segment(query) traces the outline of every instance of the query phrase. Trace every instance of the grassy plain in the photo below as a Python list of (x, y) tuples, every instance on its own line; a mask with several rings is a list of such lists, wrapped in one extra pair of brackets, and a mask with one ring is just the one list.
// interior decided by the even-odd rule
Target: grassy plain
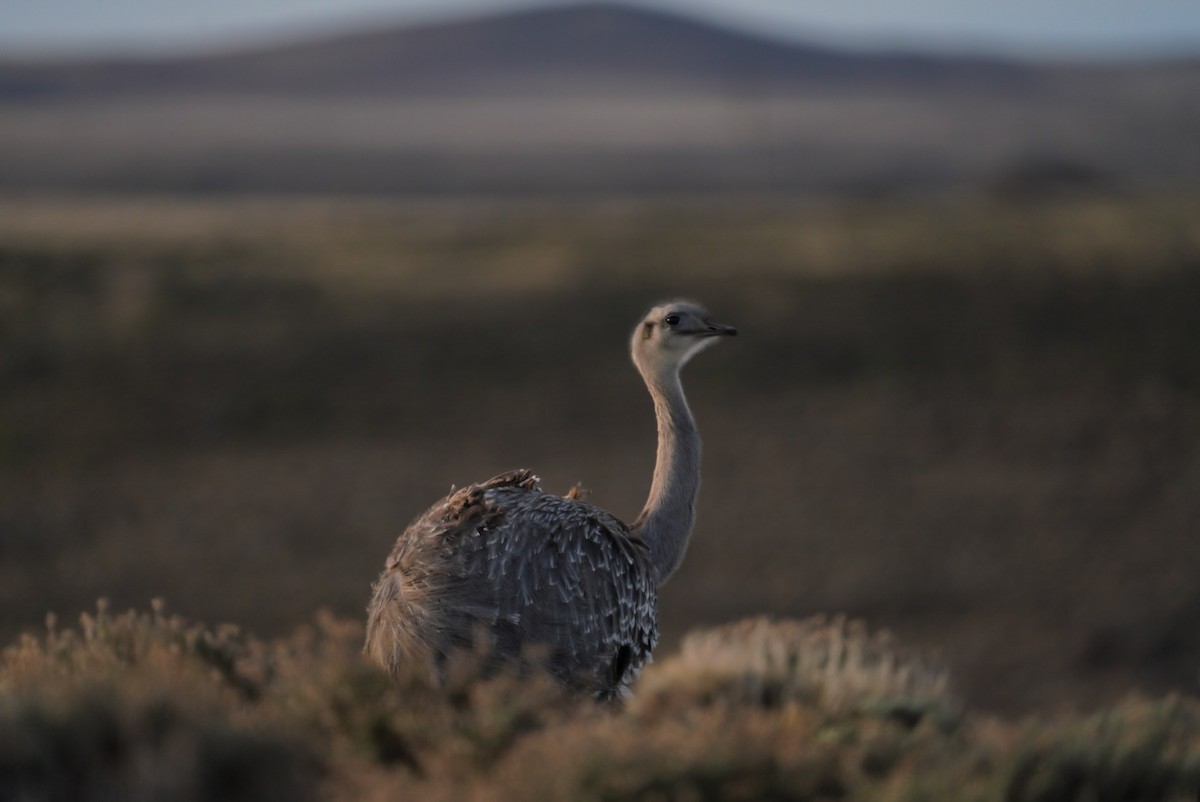
[[(969, 65), (944, 64), (942, 78), (897, 85), (888, 66), (876, 77), (845, 83), (827, 79), (777, 86), (772, 79), (701, 78), (699, 87), (664, 86), (638, 68), (596, 85), (543, 65), (549, 84), (488, 88), (495, 69), (480, 65), (466, 92), (406, 95), (338, 89), (326, 94), (308, 91), (329, 69), (359, 63), (365, 78), (379, 74), (379, 64), (353, 46), (281, 92), (170, 89), (124, 96), (95, 89), (31, 99), (3, 97), (4, 71), (0, 71), (0, 192), (239, 193), (529, 197), (573, 196), (755, 193), (879, 196), (1028, 181), (1039, 185), (1172, 191), (1196, 186), (1200, 173), (1195, 144), (1200, 135), (1199, 68), (1195, 64), (1075, 69), (1028, 65), (1029, 74), (1009, 82), (971, 81)], [(465, 41), (446, 60), (456, 62), (476, 45)], [(142, 68), (151, 79), (171, 69), (149, 63)], [(622, 38), (609, 55), (619, 61), (630, 43)], [(413, 72), (421, 82), (441, 67)], [(411, 48), (398, 44), (385, 50), (388, 55)], [(658, 54), (671, 45), (650, 46)]]
[(583, 481), (595, 502), (627, 517), (636, 513), (648, 485), (655, 439), (650, 405), (626, 357), (626, 332), (649, 303), (674, 293), (695, 296), (745, 334), (688, 367), (688, 388), (707, 448), (698, 528), (684, 568), (661, 593), (665, 659), (688, 630), (759, 614), (847, 613), (896, 631), (902, 642), (939, 653), (972, 708), (1008, 711), (1114, 703), (1133, 690), (1195, 692), (1200, 662), (1200, 553), (1194, 545), (1200, 505), (1200, 204), (1191, 198), (998, 202), (964, 200), (913, 206), (856, 204), (404, 203), (320, 200), (10, 200), (0, 203), (0, 625), (4, 642), (39, 626), (48, 609), (69, 618), (105, 595), (121, 610), (161, 595), (189, 619), (233, 621), (266, 638), (289, 632), (321, 608), (357, 621), (383, 557), (402, 526), (450, 487), (523, 465), (537, 470), (550, 490)]

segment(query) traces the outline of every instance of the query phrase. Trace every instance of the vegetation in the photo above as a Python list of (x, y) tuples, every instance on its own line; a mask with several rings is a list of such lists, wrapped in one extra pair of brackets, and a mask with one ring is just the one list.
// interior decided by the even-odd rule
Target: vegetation
[(594, 502), (628, 518), (643, 502), (653, 461), (653, 414), (625, 353), (627, 329), (650, 302), (674, 293), (696, 296), (744, 334), (688, 370), (689, 396), (706, 441), (698, 530), (683, 568), (662, 593), (661, 673), (691, 631), (765, 613), (794, 620), (837, 611), (894, 631), (904, 644), (942, 656), (964, 698), (983, 709), (1014, 714), (1060, 706), (1100, 709), (1135, 691), (1195, 693), (1200, 653), (1200, 555), (1194, 537), (1200, 514), (1200, 208), (1194, 198), (998, 202), (963, 199), (922, 204), (528, 204), (124, 199), (0, 201), (0, 644), (37, 627), (48, 609), (68, 614), (105, 595), (123, 610), (164, 593), (191, 620), (231, 621), (275, 639), (326, 607), (341, 619), (361, 620), (372, 582), (399, 529), (451, 486), (527, 465), (553, 490), (582, 481)]
[[(416, 673), (394, 682), (360, 657), (361, 626), (324, 615), (287, 638), (264, 642), (229, 626), (210, 628), (167, 614), (157, 601), (152, 613), (84, 614), (77, 629), (49, 628), (6, 649), (0, 662), (0, 798), (28, 800), (179, 799), (187, 800), (294, 799), (687, 799), (1074, 800), (1184, 800), (1200, 794), (1200, 702), (1189, 698), (1133, 699), (1089, 716), (1009, 722), (978, 714), (947, 714), (955, 705), (941, 674), (911, 655), (892, 651), (858, 624), (761, 620), (693, 634), (683, 651), (647, 668), (638, 694), (613, 708), (567, 697), (546, 677), (478, 676), (469, 657), (455, 666), (444, 686)], [(857, 657), (830, 661), (829, 645)]]

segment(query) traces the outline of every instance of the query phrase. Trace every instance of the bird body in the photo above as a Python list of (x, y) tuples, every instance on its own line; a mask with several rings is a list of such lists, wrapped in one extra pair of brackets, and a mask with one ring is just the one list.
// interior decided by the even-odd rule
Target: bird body
[(531, 471), (517, 470), (452, 492), (414, 521), (398, 539), (377, 582), (369, 609), (366, 654), (391, 671), (415, 662), (443, 663), (455, 649), (476, 647), (482, 633), (491, 656), (516, 660), (529, 648), (546, 647), (546, 667), (567, 686), (607, 699), (623, 693), (649, 658), (657, 640), (657, 589), (681, 562), (692, 527), (699, 476), (699, 439), (679, 381), (679, 368), (717, 336), (737, 333), (730, 327), (708, 323), (705, 311), (691, 302), (675, 301), (652, 308), (635, 330), (632, 341), (633, 358), (655, 402), (659, 439), (654, 479), (645, 508), (630, 528), (607, 512), (580, 499), (575, 489), (566, 497), (545, 493)]
[(532, 472), (519, 470), (455, 491), (429, 509), (406, 530), (389, 557), (371, 606), (367, 652), (384, 666), (427, 657), (431, 644), (439, 660), (457, 648), (473, 648), (481, 626), (491, 635), (490, 648), (500, 657), (519, 659), (522, 648), (536, 644), (552, 646), (546, 667), (568, 685), (603, 695), (613, 693), (639, 671), (657, 641), (656, 607), (657, 587), (648, 548), (614, 516), (585, 502), (544, 493)]

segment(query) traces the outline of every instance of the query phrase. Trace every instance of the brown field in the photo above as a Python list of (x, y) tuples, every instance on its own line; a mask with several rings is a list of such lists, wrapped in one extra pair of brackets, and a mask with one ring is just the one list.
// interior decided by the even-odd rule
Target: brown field
[(661, 593), (665, 660), (688, 630), (756, 614), (848, 613), (894, 631), (903, 642), (941, 655), (967, 705), (1004, 712), (1113, 703), (1133, 690), (1195, 692), (1200, 664), (1200, 313), (1200, 204), (1194, 198), (1002, 203), (963, 200), (930, 205), (581, 203), (577, 205), (318, 201), (14, 200), (0, 203), (0, 628), (5, 643), (55, 610), (67, 621), (105, 595), (120, 609), (160, 596), (186, 617), (235, 622), (266, 638), (289, 632), (320, 608), (360, 621), (371, 583), (398, 530), (449, 487), (528, 465), (554, 490), (582, 480), (595, 502), (626, 518), (636, 513), (648, 485), (654, 446), (651, 408), (625, 353), (627, 332), (645, 306), (665, 295), (694, 295), (744, 334), (688, 368), (687, 386), (707, 447), (698, 528), (684, 568)]
[(628, 88), (611, 95), (573, 85), (546, 96), (495, 95), (433, 98), (194, 95), (0, 102), (0, 192), (64, 191), (146, 193), (333, 193), (398, 195), (573, 196), (765, 193), (860, 196), (929, 194), (962, 187), (1076, 184), (1110, 191), (1187, 190), (1199, 182), (1197, 68), (1164, 75), (1147, 69), (1148, 74), (1052, 74), (1030, 91), (999, 92), (971, 87), (934, 91), (922, 86), (906, 90), (810, 88), (783, 92), (755, 85), (640, 93)]

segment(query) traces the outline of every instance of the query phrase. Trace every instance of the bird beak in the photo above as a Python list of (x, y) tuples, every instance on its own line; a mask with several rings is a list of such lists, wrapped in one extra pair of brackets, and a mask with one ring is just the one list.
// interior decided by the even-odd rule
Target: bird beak
[(721, 336), (735, 336), (739, 333), (735, 327), (721, 324), (712, 323), (708, 323), (705, 329), (700, 332), (701, 335), (706, 337)]

